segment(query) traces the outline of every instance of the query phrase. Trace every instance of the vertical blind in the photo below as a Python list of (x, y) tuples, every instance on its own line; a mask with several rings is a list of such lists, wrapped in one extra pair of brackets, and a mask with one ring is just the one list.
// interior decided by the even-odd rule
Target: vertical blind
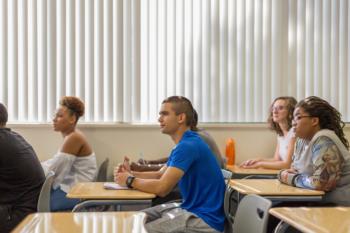
[(169, 95), (183, 95), (192, 100), (202, 122), (263, 122), (267, 119), (269, 105), (274, 98), (283, 95), (291, 95), (299, 100), (310, 95), (323, 97), (340, 110), (345, 121), (350, 121), (349, 95), (350, 91), (350, 36), (349, 0), (75, 0), (1, 0), (0, 5), (0, 101), (8, 106), (10, 121), (15, 122), (49, 122), (62, 95), (77, 95), (86, 103), (86, 114), (83, 120), (87, 122), (156, 122), (161, 101)]

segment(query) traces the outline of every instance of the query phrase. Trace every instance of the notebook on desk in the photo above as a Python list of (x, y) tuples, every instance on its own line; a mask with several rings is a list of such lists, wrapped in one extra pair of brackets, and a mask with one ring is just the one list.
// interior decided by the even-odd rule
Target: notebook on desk
[(104, 187), (105, 189), (116, 190), (126, 190), (130, 188), (123, 186), (122, 186), (116, 183), (110, 182), (106, 182), (105, 184), (104, 182)]

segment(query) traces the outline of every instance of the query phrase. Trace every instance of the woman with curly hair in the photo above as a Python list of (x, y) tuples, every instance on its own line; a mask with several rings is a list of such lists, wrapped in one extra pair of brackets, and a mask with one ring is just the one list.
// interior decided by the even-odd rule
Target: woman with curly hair
[(350, 162), (349, 143), (344, 134), (343, 129), (345, 125), (341, 118), (341, 114), (326, 101), (318, 97), (312, 96), (303, 100), (298, 103), (294, 112), (294, 117), (293, 126), (295, 130), (296, 137), (298, 137), (291, 169), (282, 170), (279, 175), (279, 180), (284, 183), (298, 187), (325, 191), (326, 195), (324, 196), (323, 201), (329, 203), (345, 205), (350, 205)]
[(80, 182), (93, 181), (96, 173), (96, 157), (84, 134), (76, 128), (77, 123), (80, 117), (84, 115), (84, 103), (79, 98), (71, 96), (66, 96), (61, 99), (59, 107), (54, 117), (53, 122), (54, 130), (61, 133), (64, 139), (61, 147), (54, 157), (42, 163), (46, 175), (50, 171), (55, 172), (55, 177), (52, 188), (50, 205), (52, 211), (71, 210), (80, 201), (77, 199), (69, 199), (65, 197), (74, 184)]
[(270, 114), (268, 120), (269, 125), (270, 123), (270, 129), (277, 133), (277, 144), (273, 159), (251, 159), (244, 162), (240, 165), (243, 168), (256, 168), (277, 169), (290, 168), (295, 142), (294, 131), (293, 133), (292, 126), (293, 112), (297, 101), (292, 97), (287, 96), (283, 96), (275, 99), (271, 105), (270, 110)]

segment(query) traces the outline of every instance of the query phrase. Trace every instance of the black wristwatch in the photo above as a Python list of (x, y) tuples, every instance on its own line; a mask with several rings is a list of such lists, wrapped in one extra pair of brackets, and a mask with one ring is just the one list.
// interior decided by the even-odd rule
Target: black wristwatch
[(132, 185), (133, 182), (135, 178), (134, 176), (128, 176), (126, 182), (127, 187), (129, 188), (133, 188)]

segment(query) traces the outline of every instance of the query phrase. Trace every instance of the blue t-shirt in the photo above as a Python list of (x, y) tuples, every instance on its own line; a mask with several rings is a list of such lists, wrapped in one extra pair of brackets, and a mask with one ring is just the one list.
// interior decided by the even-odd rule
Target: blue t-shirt
[(208, 146), (199, 136), (196, 132), (190, 131), (186, 131), (179, 143), (175, 146), (170, 155), (167, 165), (169, 167), (175, 167), (184, 171), (184, 176), (179, 180), (179, 185), (183, 200), (181, 207), (186, 210), (193, 213), (205, 221), (210, 226), (218, 231), (224, 231), (224, 226), (225, 216), (223, 206), (225, 188), (225, 184), (223, 176), (214, 156)]

